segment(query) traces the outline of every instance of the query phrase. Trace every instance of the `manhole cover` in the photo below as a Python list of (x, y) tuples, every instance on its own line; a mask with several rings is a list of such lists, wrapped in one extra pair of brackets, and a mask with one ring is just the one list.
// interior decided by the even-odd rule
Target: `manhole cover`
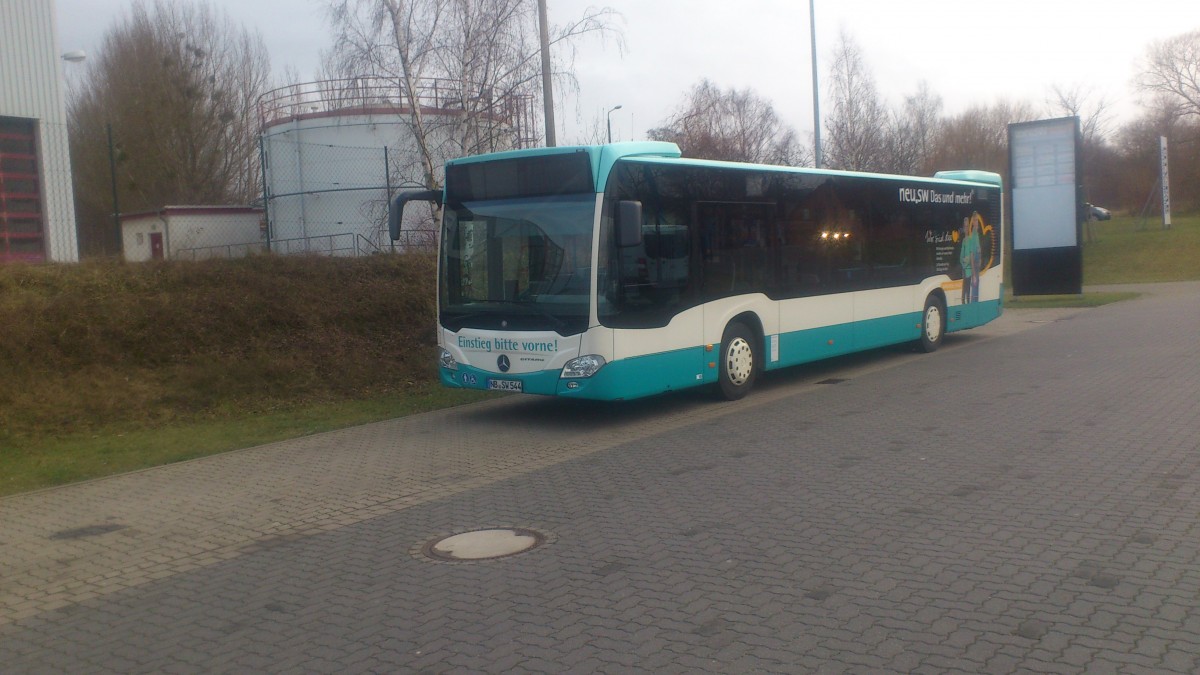
[(424, 554), (435, 559), (447, 561), (470, 561), (494, 559), (518, 554), (532, 549), (542, 544), (545, 540), (545, 536), (532, 530), (515, 528), (485, 529), (461, 533), (429, 542), (423, 549)]

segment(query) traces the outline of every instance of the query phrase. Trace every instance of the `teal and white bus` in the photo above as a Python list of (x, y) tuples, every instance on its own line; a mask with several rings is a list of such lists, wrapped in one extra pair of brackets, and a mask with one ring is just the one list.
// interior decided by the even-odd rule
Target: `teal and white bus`
[(929, 352), (937, 348), (946, 333), (976, 327), (998, 317), (1002, 310), (1002, 205), (1000, 176), (980, 171), (941, 172), (933, 179), (685, 159), (673, 143), (644, 142), (510, 151), (448, 161), (444, 191), (410, 192), (397, 197), (392, 209), (392, 235), (396, 239), (403, 205), (417, 199), (441, 204), (437, 331), (441, 380), (446, 386), (608, 400), (631, 399), (707, 384), (729, 400), (744, 396), (762, 372), (867, 349), (910, 342)]

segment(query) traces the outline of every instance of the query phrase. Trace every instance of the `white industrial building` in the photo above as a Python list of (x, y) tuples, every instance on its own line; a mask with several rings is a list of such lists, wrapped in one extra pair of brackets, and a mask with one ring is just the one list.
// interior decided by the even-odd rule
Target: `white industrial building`
[(78, 260), (78, 251), (66, 117), (62, 87), (61, 59), (58, 51), (53, 2), (46, 0), (0, 0), (0, 263), (12, 261), (39, 261), (73, 262)]
[(262, 209), (242, 206), (166, 206), (159, 210), (121, 215), (123, 258), (130, 262), (142, 262), (156, 259), (191, 260), (240, 257), (266, 251), (265, 223)]

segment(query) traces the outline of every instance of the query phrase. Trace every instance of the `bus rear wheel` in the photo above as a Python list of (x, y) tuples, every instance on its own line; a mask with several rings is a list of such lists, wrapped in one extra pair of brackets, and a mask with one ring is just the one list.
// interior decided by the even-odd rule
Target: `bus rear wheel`
[(739, 322), (729, 324), (724, 332), (721, 345), (719, 372), (719, 391), (726, 400), (738, 400), (745, 396), (752, 387), (756, 379), (759, 367), (755, 346), (755, 334), (749, 327)]
[(918, 346), (921, 351), (928, 353), (936, 351), (942, 343), (946, 326), (946, 310), (944, 302), (936, 295), (931, 294), (926, 299), (922, 315), (921, 337), (918, 341)]

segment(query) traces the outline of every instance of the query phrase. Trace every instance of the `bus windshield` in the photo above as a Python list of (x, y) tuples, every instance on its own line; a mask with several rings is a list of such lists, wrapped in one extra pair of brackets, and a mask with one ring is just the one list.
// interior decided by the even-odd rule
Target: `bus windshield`
[(565, 336), (585, 331), (588, 324), (592, 229), (598, 196), (588, 193), (537, 197), (453, 202), (446, 205), (442, 246), (440, 317), (442, 325), (453, 332), (466, 328), (528, 330), (553, 330)]

